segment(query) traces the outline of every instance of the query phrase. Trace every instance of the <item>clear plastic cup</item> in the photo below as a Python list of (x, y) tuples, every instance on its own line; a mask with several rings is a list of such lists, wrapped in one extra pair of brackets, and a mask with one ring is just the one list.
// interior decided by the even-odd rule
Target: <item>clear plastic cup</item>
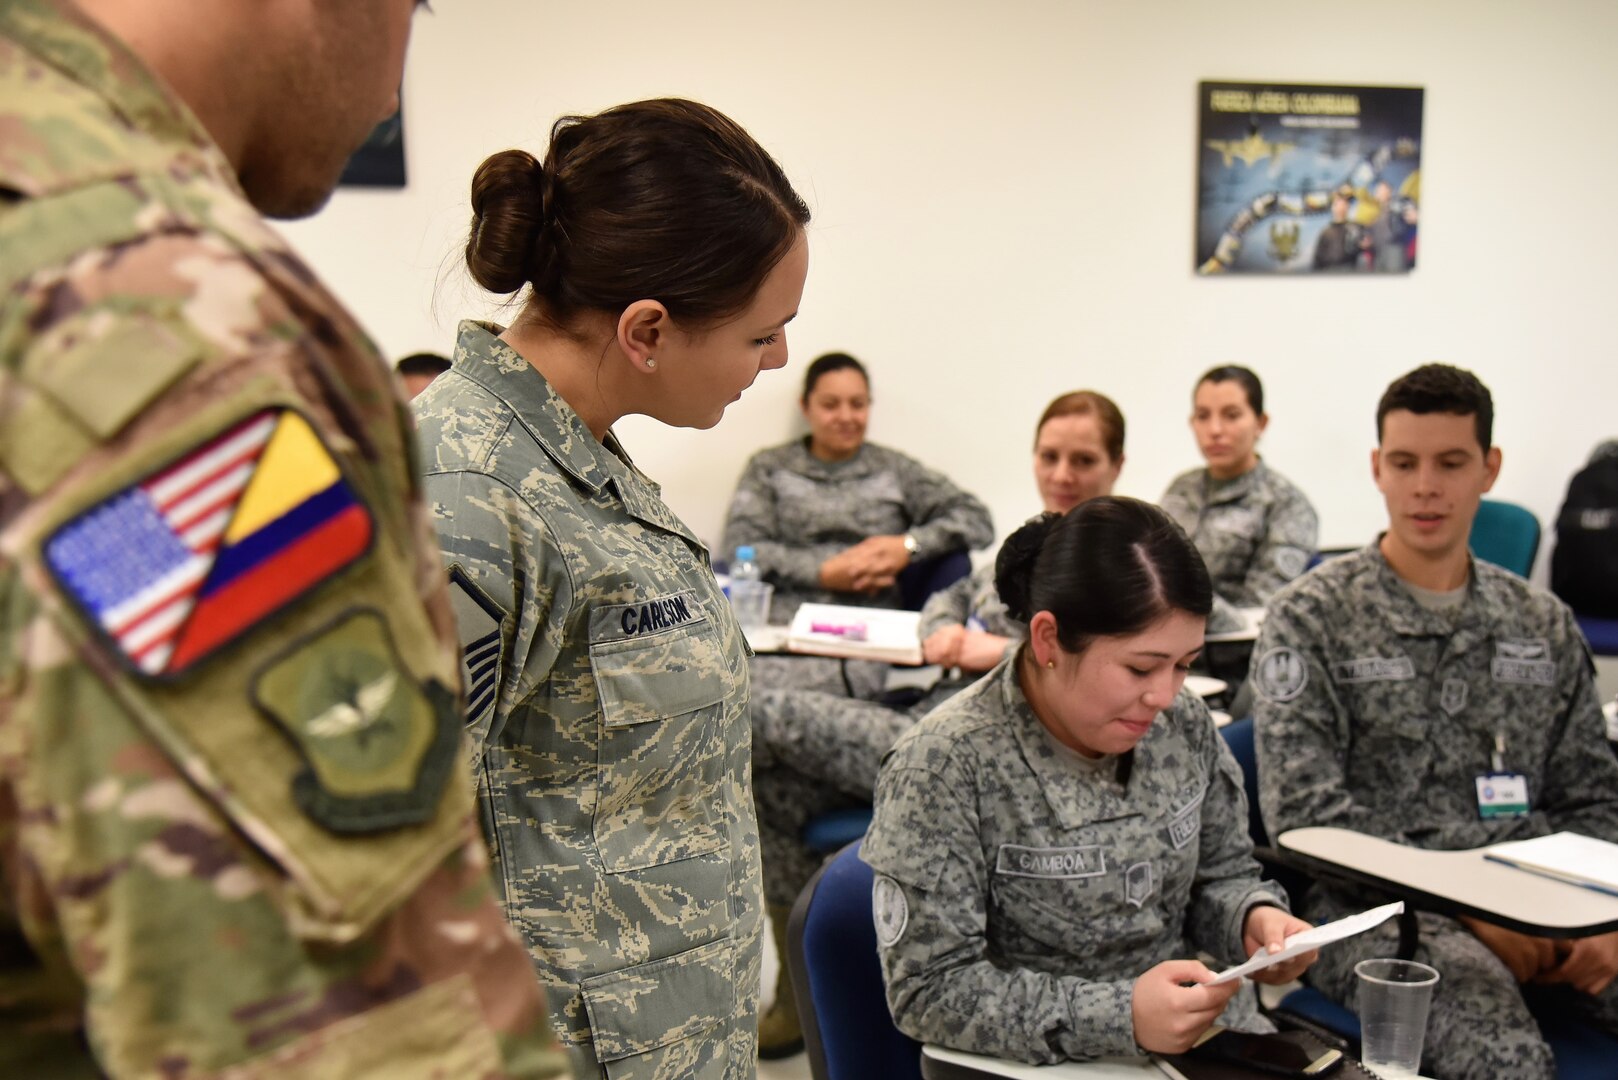
[(1417, 962), (1393, 959), (1367, 959), (1354, 966), (1358, 981), (1358, 1013), (1362, 1028), (1361, 1055), (1364, 1065), (1385, 1080), (1402, 1080), (1418, 1076), (1431, 1000), (1440, 975), (1434, 968)]
[(730, 587), (730, 601), (738, 623), (744, 631), (768, 626), (770, 607), (774, 589), (772, 584), (761, 582), (740, 582), (733, 580)]

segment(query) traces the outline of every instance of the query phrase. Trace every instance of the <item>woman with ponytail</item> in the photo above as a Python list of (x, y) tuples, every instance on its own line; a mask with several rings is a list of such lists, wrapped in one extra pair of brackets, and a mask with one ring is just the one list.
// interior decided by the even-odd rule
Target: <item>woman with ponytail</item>
[[(1308, 926), (1288, 913), (1281, 887), (1262, 880), (1248, 839), (1241, 774), (1199, 699), (1181, 688), (1189, 665), (1199, 652), (1213, 595), (1206, 570), (1190, 541), (1163, 511), (1136, 500), (1107, 496), (1088, 501), (1064, 516), (1042, 515), (1005, 540), (997, 560), (997, 590), (1010, 615), (1028, 626), (1027, 640), (980, 681), (942, 705), (902, 738), (884, 763), (862, 857), (878, 872), (872, 899), (890, 1007), (900, 1028), (918, 1040), (1036, 1064), (1184, 1050), (1213, 1022), (1248, 1031), (1270, 1030), (1240, 980), (1208, 987), (1214, 973), (1194, 958), (1200, 951), (1234, 964)], [(1289, 982), (1314, 959), (1310, 953), (1254, 975), (1262, 982)]]
[(453, 367), (416, 401), (427, 493), (444, 553), (464, 656), (468, 726), (487, 839), (510, 919), (526, 940), (581, 1076), (736, 1078), (753, 1076), (763, 908), (749, 761), (746, 648), (700, 542), (666, 505), (611, 431), (618, 418), (643, 413), (675, 427), (710, 428), (762, 371), (786, 364), (785, 327), (797, 311), (807, 271), (806, 207), (773, 159), (738, 125), (709, 107), (683, 100), (653, 100), (558, 121), (543, 161), (515, 149), (492, 155), (475, 173), (466, 261), (473, 278), (494, 294), (521, 294), (513, 324), (462, 323)]

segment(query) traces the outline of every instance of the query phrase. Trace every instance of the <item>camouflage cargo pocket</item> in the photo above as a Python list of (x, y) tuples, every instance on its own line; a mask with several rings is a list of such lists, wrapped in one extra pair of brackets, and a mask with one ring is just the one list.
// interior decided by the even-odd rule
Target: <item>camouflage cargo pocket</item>
[(718, 631), (705, 617), (655, 635), (592, 642), (590, 656), (601, 706), (598, 760), (598, 794), (593, 823), (594, 842), (607, 872), (639, 870), (715, 851), (726, 843), (726, 811), (732, 779), (726, 770), (727, 750), (721, 737), (725, 701), (734, 683)]
[(713, 1030), (731, 1020), (738, 1008), (734, 973), (735, 943), (727, 937), (653, 962), (584, 980), (582, 988), (595, 1053), (610, 1080), (679, 1080), (696, 1075), (703, 1060), (723, 1062), (723, 1033)]

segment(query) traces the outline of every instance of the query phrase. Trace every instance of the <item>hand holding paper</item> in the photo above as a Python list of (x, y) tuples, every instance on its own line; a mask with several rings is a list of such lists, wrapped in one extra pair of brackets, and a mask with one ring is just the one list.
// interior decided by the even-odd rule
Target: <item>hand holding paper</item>
[[(1259, 904), (1250, 908), (1245, 916), (1242, 939), (1244, 956), (1252, 956), (1261, 952), (1274, 953), (1283, 950), (1289, 937), (1313, 929), (1312, 924), (1280, 907), (1266, 904)], [(1319, 957), (1319, 950), (1309, 950), (1254, 973), (1250, 977), (1253, 981), (1273, 985), (1282, 985), (1299, 978)]]
[(1404, 902), (1395, 902), (1294, 934), (1288, 937), (1282, 950), (1275, 953), (1259, 952), (1243, 963), (1220, 972), (1208, 985), (1214, 985), (1240, 978), (1305, 953), (1369, 930), (1404, 910)]

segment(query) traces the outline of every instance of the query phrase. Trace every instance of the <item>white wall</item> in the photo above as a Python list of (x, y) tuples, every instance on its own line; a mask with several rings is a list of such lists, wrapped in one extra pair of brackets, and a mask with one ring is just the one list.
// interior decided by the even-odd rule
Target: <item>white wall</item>
[[(786, 372), (767, 373), (713, 432), (672, 431), (639, 417), (619, 425), (624, 441), (699, 534), (716, 542), (733, 481), (748, 453), (797, 431), (795, 401), (802, 365), (822, 350), (847, 349), (871, 363), (877, 402), (870, 435), (941, 468), (990, 504), (1002, 534), (1036, 507), (1028, 460), (1032, 421), (1051, 395), (1086, 385), (1113, 395), (1131, 424), (1122, 491), (1151, 499), (1198, 455), (1184, 422), (1194, 375), (1215, 362), (1246, 362), (1264, 377), (1273, 420), (1264, 453), (1315, 500), (1327, 547), (1361, 543), (1383, 520), (1367, 467), (1376, 398), (1391, 377), (1430, 359), (1472, 367), (1493, 387), (1506, 466), (1496, 492), (1552, 521), (1567, 479), (1598, 439), (1618, 434), (1618, 365), (1611, 322), (1618, 226), (1615, 210), (1618, 5), (1606, 0), (1442, 0), (1270, 8), (1176, 0), (863, 0), (790, 5), (719, 0), (563, 4), (552, 0), (447, 0), (418, 19), (405, 89), (410, 187), (399, 194), (344, 190), (318, 219), (288, 227), (294, 242), (358, 312), (389, 356), (450, 346), (458, 317), (491, 310), (459, 269), (470, 175), (484, 155), (513, 144), (539, 152), (555, 116), (665, 93), (700, 98), (732, 114), (779, 158), (813, 208), (811, 277)], [(1198, 80), (1208, 78), (1426, 86), (1420, 268), (1407, 278), (1203, 280), (1191, 274)]]

